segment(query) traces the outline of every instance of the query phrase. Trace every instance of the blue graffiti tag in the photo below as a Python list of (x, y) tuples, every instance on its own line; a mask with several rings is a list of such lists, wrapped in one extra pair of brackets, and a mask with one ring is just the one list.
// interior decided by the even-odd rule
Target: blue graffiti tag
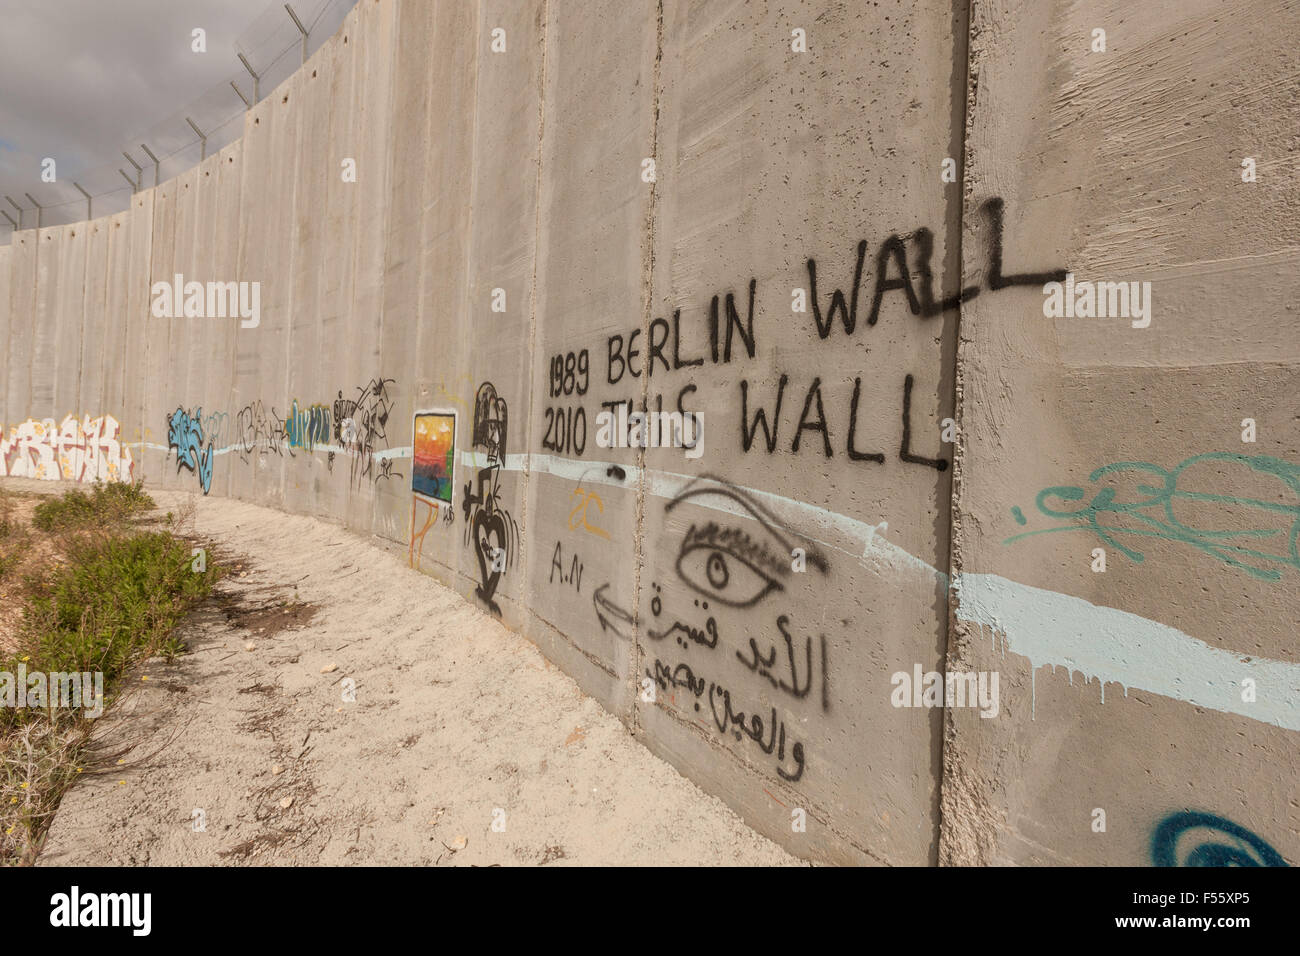
[[(1059, 526), (1020, 533), (1004, 539), (1004, 545), (1045, 533), (1088, 531), (1136, 562), (1143, 562), (1144, 554), (1121, 542), (1118, 537), (1148, 537), (1187, 545), (1261, 580), (1280, 581), (1283, 568), (1300, 569), (1300, 466), (1269, 456), (1248, 456), (1232, 453), (1205, 453), (1188, 458), (1170, 470), (1148, 462), (1116, 462), (1097, 469), (1088, 476), (1089, 483), (1107, 482), (1094, 490), (1076, 486), (1052, 486), (1039, 491), (1034, 504), (1043, 515), (1066, 522)], [(1226, 481), (1261, 494), (1218, 494), (1195, 490), (1195, 483)], [(1026, 523), (1022, 511), (1011, 509), (1018, 524)]]
[[(1151, 854), (1154, 865), (1164, 867), (1216, 867), (1239, 866), (1288, 867), (1282, 856), (1260, 837), (1238, 824), (1212, 814), (1184, 810), (1166, 817), (1155, 830), (1151, 843)], [(1190, 831), (1203, 831), (1188, 837), (1189, 842), (1199, 839), (1199, 843), (1189, 849), (1180, 862), (1177, 843)]]
[(298, 401), (294, 399), (284, 424), (285, 433), (290, 446), (312, 450), (315, 446), (328, 444), (331, 433), (330, 411), (325, 405), (314, 404), (305, 408), (300, 407)]
[(184, 467), (197, 474), (203, 493), (208, 494), (211, 486), (213, 463), (213, 444), (210, 440), (207, 447), (203, 448), (202, 408), (196, 408), (192, 415), (180, 406), (168, 417), (169, 452), (175, 449), (178, 465), (178, 472)]

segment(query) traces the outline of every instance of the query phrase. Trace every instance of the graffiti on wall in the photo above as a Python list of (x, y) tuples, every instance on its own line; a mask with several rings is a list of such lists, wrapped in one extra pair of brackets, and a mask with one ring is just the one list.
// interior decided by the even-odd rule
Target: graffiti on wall
[(500, 616), (500, 609), (494, 598), (502, 576), (511, 565), (518, 545), (518, 527), (510, 512), (501, 505), (500, 475), (506, 459), (508, 427), (508, 405), (491, 383), (485, 382), (478, 388), (475, 401), (472, 438), (473, 447), (485, 449), (486, 461), (477, 474), (477, 490), (472, 481), (465, 485), (462, 507), (466, 521), (466, 542), (472, 544), (480, 568), (480, 583), (475, 593), (493, 614)]
[(413, 568), (421, 568), (422, 557), (425, 537), (439, 523), (449, 525), (454, 523), (454, 512), (452, 506), (436, 501), (432, 501), (413, 494), (410, 521), (411, 535), (408, 545), (408, 565)]
[[(715, 293), (694, 322), (677, 308), (670, 318), (654, 317), (647, 327), (609, 334), (596, 361), (604, 360), (603, 384), (586, 348), (552, 356), (542, 409), (544, 419), (535, 426), (543, 451), (581, 458), (585, 452), (587, 388), (592, 382), (628, 390), (599, 403), (601, 411), (617, 416), (621, 407), (648, 416), (662, 428), (665, 412), (698, 415), (695, 381), (674, 382), (669, 390), (655, 385), (681, 372), (696, 376), (696, 369), (755, 360), (762, 340), (755, 322), (759, 297), (757, 278), (750, 277), (742, 295), (733, 290)], [(869, 444), (864, 384), (872, 378), (861, 374), (834, 384), (817, 374), (804, 384), (778, 368), (760, 379), (734, 374), (740, 452), (782, 453), (881, 465), (891, 454), (904, 463), (945, 472), (950, 461), (939, 453), (938, 427), (927, 428), (916, 396), (938, 387), (939, 375), (901, 369), (892, 373), (898, 399), (888, 414), (902, 439), (892, 446)], [(839, 343), (839, 336), (862, 336), (876, 326), (887, 303), (896, 299), (923, 322), (939, 316), (984, 293), (1015, 287), (1036, 287), (1065, 278), (1066, 268), (1016, 273), (1004, 272), (1004, 205), (999, 197), (983, 201), (979, 209), (988, 227), (988, 257), (982, 285), (971, 285), (947, 296), (937, 289), (932, 263), (936, 238), (928, 227), (886, 237), (876, 249), (874, 279), (863, 281), (869, 244), (859, 240), (851, 280), (828, 290), (827, 273), (813, 257), (806, 260), (808, 289), (797, 289), (805, 303), (794, 311), (812, 315), (809, 331), (821, 342)], [(704, 344), (691, 345), (686, 334), (693, 324)], [(650, 445), (668, 445), (662, 434), (651, 434)], [(836, 408), (834, 390), (844, 396)], [(648, 381), (641, 396), (641, 379)]]
[(268, 411), (261, 400), (254, 400), (239, 410), (236, 420), (236, 449), (241, 460), (247, 464), (253, 454), (268, 452), (282, 455), (286, 442), (285, 421), (277, 415), (273, 407)]
[[(1283, 568), (1300, 569), (1300, 466), (1269, 456), (1249, 456), (1231, 453), (1210, 453), (1191, 456), (1171, 469), (1147, 462), (1120, 461), (1095, 469), (1086, 480), (1093, 487), (1053, 486), (1040, 490), (1034, 502), (1041, 515), (1064, 522), (1053, 527), (1028, 531), (1005, 538), (1004, 545), (1046, 533), (1086, 531), (1137, 563), (1145, 558), (1137, 546), (1143, 537), (1186, 545), (1260, 580), (1279, 581)], [(1210, 493), (1203, 488), (1226, 485), (1236, 488), (1232, 494)], [(1028, 524), (1020, 507), (1011, 509), (1017, 524)]]
[(456, 411), (417, 411), (414, 417), (413, 442), (411, 535), (408, 551), (408, 564), (419, 568), (425, 539), (430, 530), (441, 520), (449, 525), (454, 519), (454, 488)]
[(453, 501), (455, 448), (456, 412), (415, 412), (413, 436), (412, 490), (414, 494), (451, 505)]
[(295, 454), (295, 449), (314, 451), (319, 446), (328, 446), (332, 437), (330, 408), (322, 404), (301, 405), (293, 399), (285, 416), (281, 416), (275, 406), (267, 406), (260, 400), (254, 400), (240, 409), (236, 421), (236, 449), (242, 461), (247, 462), (254, 453)]
[(602, 631), (610, 630), (618, 637), (628, 641), (634, 637), (635, 622), (634, 615), (620, 606), (606, 593), (611, 587), (611, 582), (606, 582), (597, 588), (593, 595), (593, 606)]
[(205, 495), (209, 493), (212, 481), (214, 444), (210, 438), (204, 447), (203, 417), (202, 408), (197, 408), (191, 413), (179, 406), (168, 418), (168, 431), (169, 453), (175, 451), (177, 460), (177, 472), (184, 468), (195, 474)]
[(227, 413), (222, 411), (215, 411), (204, 415), (201, 423), (204, 436), (217, 448), (223, 448), (228, 440), (229, 422), (229, 417)]
[(1289, 866), (1281, 855), (1259, 836), (1234, 822), (1212, 814), (1192, 811), (1181, 811), (1168, 816), (1158, 825), (1152, 836), (1151, 854), (1154, 865), (1162, 867), (1284, 867)]
[[(260, 399), (251, 401), (240, 409), (235, 418), (232, 449), (245, 464), (255, 455), (271, 454), (295, 457), (298, 451), (327, 453), (326, 463), (331, 473), (337, 454), (351, 458), (350, 481), (355, 488), (364, 478), (372, 482), (402, 476), (393, 469), (386, 429), (393, 402), (388, 390), (394, 379), (375, 378), (354, 389), (346, 399), (344, 389), (337, 389), (337, 397), (331, 404), (291, 400), (284, 415)], [(226, 417), (222, 412), (219, 419), (209, 415), (205, 423), (219, 424), (224, 434)], [(221, 439), (206, 430), (204, 434), (221, 446)]]
[(284, 423), (284, 434), (290, 448), (300, 448), (312, 451), (317, 445), (327, 445), (331, 437), (331, 422), (330, 409), (321, 404), (316, 404), (300, 407), (297, 399), (293, 399)]
[[(549, 354), (548, 374), (538, 379), (532, 442), (545, 457), (588, 458), (587, 423), (602, 414), (647, 416), (651, 430), (675, 413), (727, 416), (733, 444), (743, 456), (796, 456), (866, 468), (895, 460), (933, 474), (950, 468), (933, 402), (944, 375), (939, 347), (929, 368), (869, 368), (832, 378), (820, 368), (803, 378), (780, 367), (763, 322), (779, 322), (783, 345), (792, 332), (812, 346), (866, 355), (874, 327), (886, 316), (911, 314), (921, 328), (973, 298), (1016, 287), (1035, 288), (1064, 277), (1065, 268), (1011, 270), (1004, 262), (1004, 205), (996, 196), (980, 203), (987, 262), (976, 284), (944, 290), (932, 265), (937, 237), (926, 228), (853, 243), (842, 268), (811, 257), (800, 264), (802, 289), (781, 281), (777, 302), (753, 275), (704, 297), (697, 308), (677, 308), (640, 326), (606, 332), (598, 343), (569, 342)], [(764, 507), (760, 497), (716, 476), (694, 478), (666, 503), (662, 516), (667, 532), (654, 544), (669, 572), (644, 589), (649, 610), (630, 608), (616, 597), (620, 582), (600, 579), (591, 603), (601, 630), (626, 639), (640, 634), (646, 650), (644, 677), (663, 692), (658, 705), (768, 756), (787, 783), (806, 778), (807, 721), (832, 707), (832, 644), (806, 609), (822, 606), (814, 588), (831, 572), (824, 554)], [(612, 539), (601, 520), (604, 502), (580, 479), (560, 520), (579, 535), (584, 551)], [(581, 582), (571, 569), (572, 541), (552, 553), (552, 584)], [(645, 443), (653, 447), (673, 444), (652, 433)]]
[(333, 404), (333, 439), (351, 458), (351, 483), (356, 487), (364, 479), (374, 481), (403, 476), (393, 470), (392, 459), (380, 455), (389, 448), (386, 429), (394, 403), (388, 392), (388, 386), (394, 383), (394, 379), (379, 377), (355, 388), (348, 398), (340, 389)]
[(670, 702), (676, 704), (677, 691), (685, 690), (690, 719), (705, 713), (718, 733), (738, 741), (748, 739), (773, 761), (779, 778), (792, 783), (803, 778), (807, 756), (803, 741), (796, 740), (783, 715), (812, 703), (814, 713), (830, 710), (828, 645), (824, 634), (814, 634), (796, 621), (785, 594), (797, 574), (809, 574), (820, 579), (829, 574), (830, 565), (822, 553), (799, 537), (743, 489), (715, 476), (702, 476), (689, 482), (664, 508), (665, 517), (692, 504), (723, 505), (729, 518), (692, 521), (681, 536), (670, 539), (678, 582), (694, 597), (685, 613), (666, 611), (663, 585), (653, 581), (646, 635), (652, 662), (645, 670), (646, 678), (670, 694)]
[(53, 419), (37, 420), (31, 419), (11, 427), (8, 439), (0, 435), (0, 476), (22, 477), (46, 480), (97, 481), (130, 481), (133, 475), (133, 463), (129, 450), (119, 441), (120, 425), (113, 416), (107, 414), (97, 417), (85, 416), (80, 420), (69, 414), (57, 427)]
[(598, 523), (604, 511), (604, 504), (601, 496), (589, 488), (585, 488), (580, 480), (576, 487), (571, 491), (570, 502), (573, 506), (569, 514), (567, 526), (569, 530), (579, 530), (606, 540), (610, 540), (610, 534)]

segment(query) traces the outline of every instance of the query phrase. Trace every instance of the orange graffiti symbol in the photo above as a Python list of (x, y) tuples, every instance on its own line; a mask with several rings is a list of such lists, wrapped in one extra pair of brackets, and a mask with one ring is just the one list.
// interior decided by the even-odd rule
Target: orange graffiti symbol
[[(435, 523), (438, 515), (438, 503), (425, 501), (413, 496), (411, 522), (412, 534), (408, 552), (408, 564), (413, 568), (417, 567), (417, 560), (422, 559), (422, 551), (425, 536)], [(414, 532), (415, 524), (416, 506), (421, 503), (426, 504), (429, 508), (429, 516), (422, 528), (418, 532)], [(418, 553), (416, 549), (417, 541), (419, 546)]]
[(585, 491), (580, 484), (571, 493), (571, 498), (577, 497), (581, 499), (571, 512), (568, 521), (568, 530), (579, 530), (579, 521), (583, 530), (608, 540), (610, 536), (605, 530), (588, 522), (587, 516), (590, 505), (594, 502), (599, 512), (603, 515), (603, 503), (600, 497), (593, 492)]

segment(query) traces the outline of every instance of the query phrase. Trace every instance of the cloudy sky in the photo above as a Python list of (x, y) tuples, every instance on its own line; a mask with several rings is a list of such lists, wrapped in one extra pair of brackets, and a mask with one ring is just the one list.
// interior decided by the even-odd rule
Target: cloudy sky
[[(293, 44), (299, 35), (280, 0), (0, 0), (0, 196), (10, 195), (29, 211), (28, 192), (45, 207), (67, 202), (43, 215), (44, 225), (85, 217), (85, 201), (71, 184), (74, 179), (94, 195), (117, 189), (94, 204), (96, 217), (124, 207), (131, 191), (116, 169), (137, 175), (121, 154), (125, 148), (145, 170), (144, 185), (152, 185), (154, 169), (139, 145), (145, 141), (159, 157), (176, 154), (161, 167), (164, 181), (199, 159), (197, 138), (183, 120), (190, 114), (206, 133), (224, 119), (237, 118), (244, 107), (227, 82), (234, 78), (251, 98), (251, 80), (235, 55), (243, 49), (256, 70), (263, 73), (272, 55)], [(337, 29), (353, 0), (289, 0), (295, 11), (312, 32), (309, 47), (312, 51)], [(300, 62), (296, 47), (278, 60), (260, 87), (263, 96)], [(240, 135), (240, 123), (234, 119), (209, 138), (210, 150)], [(41, 161), (47, 156), (56, 160), (57, 183), (41, 182)], [(206, 32), (206, 53), (192, 52), (192, 31), (201, 26)], [(0, 216), (0, 243), (9, 242), (10, 225)], [(24, 228), (36, 225), (34, 210), (23, 215)], [(17, 219), (14, 208), (1, 197), (0, 207)]]

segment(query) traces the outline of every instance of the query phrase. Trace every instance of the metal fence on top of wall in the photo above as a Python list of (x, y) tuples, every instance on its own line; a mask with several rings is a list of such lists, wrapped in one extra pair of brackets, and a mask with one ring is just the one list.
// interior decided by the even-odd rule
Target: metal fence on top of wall
[(0, 244), (9, 243), (15, 230), (64, 224), (116, 213), (127, 208), (134, 193), (175, 177), (241, 136), (243, 113), (275, 89), (335, 32), (357, 0), (274, 0), (238, 37), (229, 73), (194, 100), (146, 130), (123, 138), (119, 149), (100, 165), (52, 183), (42, 182), (39, 169), (33, 169), (31, 185), (8, 190), (0, 200)]

